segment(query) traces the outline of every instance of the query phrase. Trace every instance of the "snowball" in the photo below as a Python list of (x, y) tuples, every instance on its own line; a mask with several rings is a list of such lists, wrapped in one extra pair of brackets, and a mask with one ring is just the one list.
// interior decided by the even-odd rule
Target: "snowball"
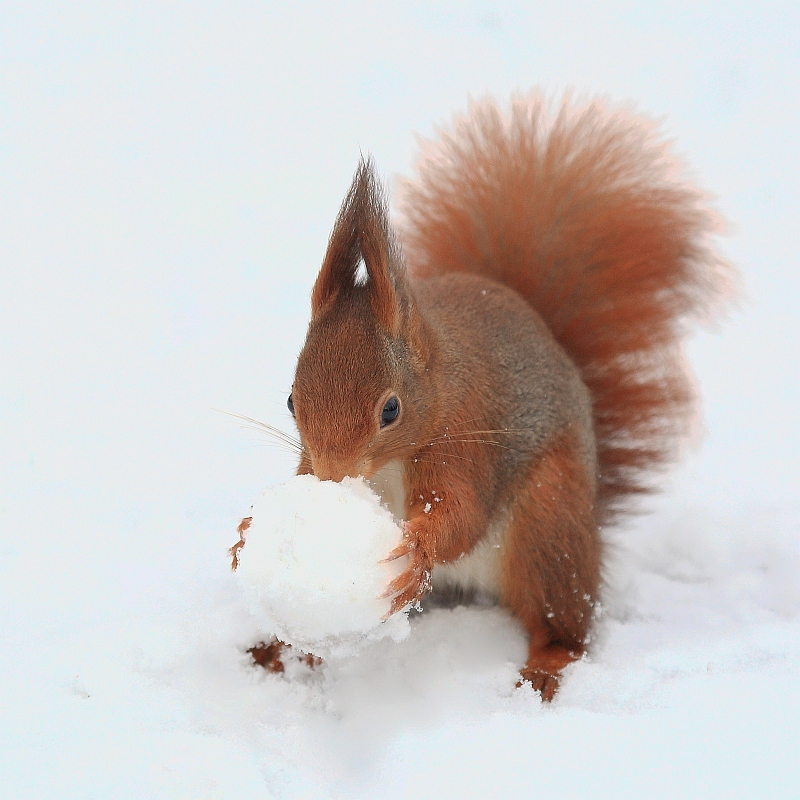
[(385, 564), (379, 564), (400, 542), (403, 534), (392, 516), (363, 479), (346, 478), (340, 483), (319, 480), (313, 475), (301, 475), (281, 485), (264, 490), (252, 507), (252, 522), (246, 532), (246, 542), (239, 552), (239, 565), (236, 572), (255, 613), (268, 630), (284, 642), (321, 657), (352, 655), (368, 642), (388, 637), (399, 641), (408, 635), (407, 609), (381, 621), (390, 609), (391, 599), (378, 599), (390, 581), (406, 568), (407, 556)]

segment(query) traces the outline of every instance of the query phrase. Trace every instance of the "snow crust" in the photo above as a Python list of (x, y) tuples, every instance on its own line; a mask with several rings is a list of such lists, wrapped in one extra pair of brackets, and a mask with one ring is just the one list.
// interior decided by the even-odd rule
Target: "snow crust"
[(265, 489), (252, 507), (252, 517), (236, 573), (245, 591), (251, 610), (267, 631), (305, 652), (324, 657), (341, 657), (356, 654), (366, 643), (389, 637), (397, 642), (409, 635), (408, 608), (383, 619), (389, 612), (391, 599), (379, 599), (390, 581), (404, 570), (407, 557), (380, 564), (402, 540), (402, 532), (391, 514), (363, 479), (346, 478), (340, 483), (321, 481), (312, 475), (300, 475), (280, 485)]

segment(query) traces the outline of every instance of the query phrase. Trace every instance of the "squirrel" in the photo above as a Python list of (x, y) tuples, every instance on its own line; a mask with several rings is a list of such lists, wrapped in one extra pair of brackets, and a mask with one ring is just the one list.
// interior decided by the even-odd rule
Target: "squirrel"
[(365, 476), (403, 523), (403, 541), (386, 559), (408, 556), (408, 568), (387, 587), (392, 613), (418, 602), (430, 589), (460, 587), (489, 593), (518, 619), (528, 636), (528, 657), (519, 677), (551, 701), (564, 667), (585, 654), (604, 566), (600, 530), (637, 508), (632, 498), (653, 489), (652, 475), (672, 459), (693, 418), (694, 394), (679, 348), (687, 319), (707, 313), (728, 285), (730, 269), (708, 242), (720, 226), (703, 193), (682, 179), (680, 166), (652, 123), (598, 101), (580, 105), (566, 97), (551, 116), (544, 96), (515, 97), (506, 113), (490, 99), (476, 102), (434, 141), (423, 142), (416, 180), (401, 182), (400, 222), (393, 231), (384, 194), (371, 160), (363, 157), (339, 212), (311, 298), (311, 319), (288, 401), (301, 439), (298, 473), (338, 482), (345, 476)]

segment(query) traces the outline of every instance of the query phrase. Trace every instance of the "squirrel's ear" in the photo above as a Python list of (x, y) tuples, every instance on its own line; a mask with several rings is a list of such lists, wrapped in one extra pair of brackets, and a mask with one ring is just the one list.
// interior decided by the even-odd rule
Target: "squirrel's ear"
[(396, 333), (400, 322), (400, 303), (406, 302), (404, 278), (398, 250), (390, 232), (385, 201), (371, 161), (362, 159), (335, 223), (324, 260), (312, 293), (312, 316), (317, 317), (339, 301), (344, 301), (362, 282), (358, 280), (358, 269), (363, 259), (367, 277), (366, 284), (373, 311), (379, 324), (392, 334)]
[(327, 250), (318, 276), (312, 291), (311, 304), (313, 317), (317, 317), (335, 304), (340, 295), (347, 296), (354, 285), (360, 258), (359, 236), (356, 226), (356, 199), (359, 175), (358, 171), (343, 202), (330, 237)]

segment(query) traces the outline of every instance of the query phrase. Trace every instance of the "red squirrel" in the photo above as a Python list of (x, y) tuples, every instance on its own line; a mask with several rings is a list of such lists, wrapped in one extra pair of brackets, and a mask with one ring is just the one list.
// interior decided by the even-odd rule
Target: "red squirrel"
[[(370, 160), (362, 160), (336, 220), (311, 299), (311, 320), (288, 401), (302, 444), (298, 473), (339, 481), (345, 476), (365, 476), (404, 524), (404, 541), (388, 558), (409, 555), (408, 568), (387, 589), (394, 613), (442, 586), (477, 588), (492, 595), (519, 620), (528, 635), (528, 659), (520, 674), (548, 701), (555, 695), (561, 670), (584, 653), (600, 585), (603, 550), (599, 530), (632, 509), (631, 498), (652, 489), (651, 475), (670, 460), (692, 417), (693, 393), (678, 346), (686, 319), (707, 310), (726, 285), (728, 267), (709, 247), (717, 223), (704, 194), (682, 181), (679, 168), (649, 123), (597, 102), (579, 107), (566, 98), (551, 119), (541, 95), (515, 99), (506, 113), (489, 100), (477, 102), (435, 141), (424, 143), (416, 180), (402, 183), (398, 234), (393, 233), (384, 196)], [(239, 528), (243, 542), (249, 518)]]

